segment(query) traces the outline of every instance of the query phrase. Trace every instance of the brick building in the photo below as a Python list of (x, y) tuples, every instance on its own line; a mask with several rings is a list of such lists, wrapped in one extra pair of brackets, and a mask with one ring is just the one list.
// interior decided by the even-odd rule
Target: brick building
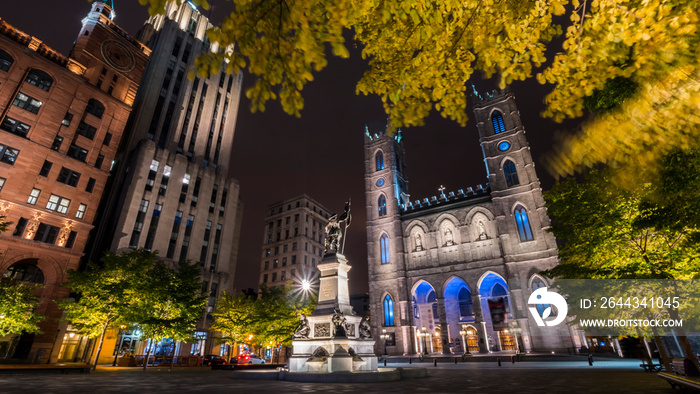
[(61, 285), (66, 279), (66, 270), (78, 268), (113, 161), (132, 107), (137, 89), (151, 51), (112, 22), (110, 5), (97, 0), (82, 22), (82, 28), (68, 57), (58, 53), (44, 44), (40, 39), (18, 30), (0, 18), (0, 214), (13, 223), (8, 232), (0, 235), (0, 271), (7, 277), (43, 285), (40, 291), (40, 304), (35, 312), (48, 317), (41, 325), (42, 334), (17, 336), (0, 339), (0, 357), (25, 359), (29, 362), (70, 361), (85, 349), (86, 340), (70, 333), (70, 326), (59, 320), (61, 313), (54, 301), (64, 300), (70, 291)]

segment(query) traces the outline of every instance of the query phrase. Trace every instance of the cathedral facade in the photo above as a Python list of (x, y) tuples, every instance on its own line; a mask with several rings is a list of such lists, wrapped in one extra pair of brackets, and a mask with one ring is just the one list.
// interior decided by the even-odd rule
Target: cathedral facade
[(549, 284), (549, 280), (538, 273), (558, 264), (556, 240), (548, 230), (550, 224), (540, 186), (513, 94), (507, 90), (482, 98), (475, 93), (474, 112), (487, 171), (488, 185), (462, 190), (410, 202), (404, 148), (401, 135), (371, 134), (368, 129), (365, 139), (365, 193), (366, 197), (370, 307), (375, 338), (384, 331), (388, 335), (387, 348), (389, 354), (440, 354), (518, 350), (523, 352), (560, 351), (579, 347), (578, 339), (566, 324), (542, 332), (528, 310), (528, 298), (533, 291)]

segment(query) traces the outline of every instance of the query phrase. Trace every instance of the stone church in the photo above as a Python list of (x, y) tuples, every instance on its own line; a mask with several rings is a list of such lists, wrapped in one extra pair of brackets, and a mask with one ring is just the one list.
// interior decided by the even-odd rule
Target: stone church
[[(400, 132), (392, 136), (365, 131), (365, 192), (366, 196), (370, 306), (375, 339), (382, 333), (388, 335), (387, 350), (389, 354), (441, 354), (518, 350), (523, 352), (562, 351), (579, 347), (579, 337), (566, 324), (546, 328), (546, 333), (537, 325), (528, 310), (528, 297), (536, 289), (548, 285), (549, 279), (537, 274), (558, 264), (556, 240), (547, 230), (550, 226), (540, 185), (513, 93), (505, 90), (482, 97), (474, 93), (474, 111), (482, 150), (487, 169), (488, 185), (445, 194), (444, 189), (439, 196), (412, 201), (409, 197), (404, 146)], [(541, 315), (545, 309), (541, 304), (537, 309)]]

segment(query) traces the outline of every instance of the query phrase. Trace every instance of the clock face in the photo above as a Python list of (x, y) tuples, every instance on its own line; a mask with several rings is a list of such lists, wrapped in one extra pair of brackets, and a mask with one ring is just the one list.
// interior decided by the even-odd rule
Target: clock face
[(113, 39), (109, 39), (102, 42), (101, 47), (101, 51), (104, 61), (117, 71), (126, 73), (134, 69), (136, 63), (134, 55), (132, 53), (125, 45), (118, 41)]
[(510, 147), (510, 143), (506, 141), (504, 141), (498, 144), (498, 149), (501, 151), (507, 151)]
[(380, 187), (384, 185), (384, 180), (383, 178), (379, 178), (376, 182), (376, 184), (379, 188)]

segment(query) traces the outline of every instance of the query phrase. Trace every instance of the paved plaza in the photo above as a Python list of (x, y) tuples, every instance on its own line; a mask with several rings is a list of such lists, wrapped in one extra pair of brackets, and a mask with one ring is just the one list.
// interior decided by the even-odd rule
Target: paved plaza
[[(652, 373), (644, 373), (639, 367), (639, 360), (624, 361), (596, 361), (592, 367), (585, 362), (521, 362), (515, 364), (505, 363), (500, 367), (495, 363), (478, 363), (440, 364), (436, 367), (428, 363), (415, 363), (410, 366), (423, 366), (428, 368), (429, 377), (421, 379), (409, 379), (398, 382), (366, 384), (322, 384), (267, 381), (235, 380), (231, 378), (233, 371), (213, 371), (208, 368), (182, 368), (169, 371), (165, 368), (153, 368), (145, 372), (138, 368), (122, 368), (102, 367), (90, 374), (0, 374), (0, 393), (226, 393), (360, 393), (579, 393), (673, 393), (669, 385)], [(408, 364), (393, 364), (388, 365), (409, 367)]]
[[(625, 361), (596, 361), (592, 367), (585, 362), (521, 362), (514, 364), (504, 363), (499, 368), (496, 363), (482, 363), (438, 364), (437, 368), (430, 363), (413, 363), (410, 367), (423, 366), (428, 368), (429, 377), (420, 379), (409, 379), (398, 382), (367, 384), (319, 384), (276, 381), (246, 381), (231, 379), (233, 371), (213, 371), (208, 368), (182, 368), (169, 371), (165, 368), (153, 368), (145, 372), (138, 368), (122, 368), (102, 367), (90, 374), (0, 374), (0, 393), (149, 393), (315, 393), (457, 393), (628, 393), (674, 393), (669, 385), (652, 373), (645, 373), (640, 369), (638, 360)], [(389, 367), (395, 366), (409, 367), (409, 364), (396, 364), (388, 363)]]

